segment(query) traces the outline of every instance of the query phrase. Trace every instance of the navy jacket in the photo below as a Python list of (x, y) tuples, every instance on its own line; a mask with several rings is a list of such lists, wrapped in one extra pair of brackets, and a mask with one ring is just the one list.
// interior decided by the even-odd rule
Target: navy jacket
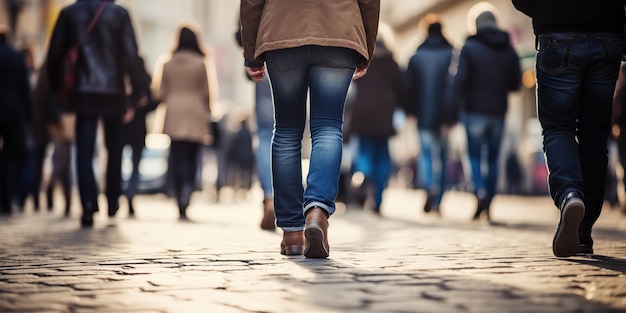
[(468, 38), (460, 53), (458, 69), (454, 82), (454, 91), (455, 103), (468, 113), (486, 114), (492, 116), (504, 116), (507, 110), (508, 102), (508, 93), (519, 88), (521, 80), (520, 64), (518, 56), (510, 42), (508, 33), (494, 28), (481, 28), (477, 34)]
[(418, 123), (418, 128), (427, 129), (435, 131), (439, 130), (443, 124), (455, 124), (458, 115), (455, 109), (451, 109), (448, 104), (449, 99), (445, 96), (450, 93), (449, 82), (449, 70), (454, 48), (446, 41), (444, 37), (430, 36), (419, 47), (411, 58), (407, 69), (408, 91), (408, 101), (411, 112), (416, 116)]

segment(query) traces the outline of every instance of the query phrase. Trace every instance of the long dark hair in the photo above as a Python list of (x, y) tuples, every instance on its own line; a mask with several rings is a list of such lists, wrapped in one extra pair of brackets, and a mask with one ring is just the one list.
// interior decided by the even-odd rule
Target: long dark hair
[(200, 46), (195, 32), (188, 27), (182, 27), (180, 31), (179, 37), (178, 44), (174, 52), (183, 51), (189, 51), (194, 52), (203, 56), (205, 56), (204, 52)]

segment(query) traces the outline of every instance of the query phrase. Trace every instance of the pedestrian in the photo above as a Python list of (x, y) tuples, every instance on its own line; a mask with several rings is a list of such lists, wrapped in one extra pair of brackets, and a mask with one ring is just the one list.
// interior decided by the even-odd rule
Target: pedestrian
[[(532, 18), (537, 47), (536, 71), (537, 87), (537, 112), (543, 131), (543, 147), (549, 174), (548, 181), (550, 195), (560, 212), (560, 218), (553, 241), (553, 254), (558, 257), (568, 257), (580, 253), (593, 254), (592, 227), (600, 215), (604, 200), (605, 178), (608, 160), (607, 142), (611, 131), (612, 111), (612, 101), (623, 53), (624, 5), (623, 0), (609, 0), (596, 2), (559, 0), (512, 0), (518, 10)], [(558, 8), (560, 14), (549, 13)]]
[(124, 187), (123, 191), (128, 201), (129, 217), (134, 217), (135, 212), (134, 205), (134, 197), (138, 191), (138, 186), (140, 178), (139, 165), (142, 158), (142, 153), (145, 146), (145, 141), (147, 133), (146, 120), (146, 116), (157, 107), (158, 103), (153, 100), (151, 93), (151, 78), (145, 69), (144, 61), (141, 57), (137, 59), (139, 63), (136, 68), (140, 70), (142, 79), (138, 81), (139, 85), (132, 88), (133, 91), (130, 98), (131, 102), (135, 104), (136, 109), (132, 120), (123, 126), (123, 145), (130, 147), (131, 152), (132, 170), (131, 174)]
[(483, 214), (490, 221), (490, 205), (497, 191), (497, 184), (499, 173), (500, 150), (505, 124), (505, 117), (508, 107), (508, 93), (518, 89), (521, 81), (520, 65), (518, 56), (510, 42), (509, 34), (498, 28), (495, 15), (495, 9), (491, 6), (482, 7), (487, 3), (478, 3), (468, 14), (470, 21), (474, 12), (478, 13), (475, 18), (476, 33), (468, 37), (460, 52), (458, 68), (454, 81), (454, 93), (456, 103), (461, 103), (464, 115), (464, 124), (467, 135), (467, 146), (474, 192), (477, 200), (476, 210), (473, 219), (478, 220)]
[(163, 123), (163, 132), (171, 138), (170, 154), (171, 160), (169, 169), (174, 185), (174, 193), (179, 209), (179, 219), (187, 220), (187, 209), (192, 194), (195, 190), (197, 173), (199, 169), (198, 156), (203, 146), (210, 143), (211, 132), (209, 125), (211, 118), (211, 108), (216, 105), (218, 94), (216, 69), (212, 52), (208, 49), (202, 47), (196, 31), (192, 30), (191, 26), (182, 26), (178, 34), (178, 41), (173, 51), (165, 55), (163, 60), (157, 64), (153, 76), (153, 91), (165, 106), (166, 111)]
[[(284, 231), (280, 254), (289, 255), (303, 254), (310, 258), (326, 258), (329, 254), (327, 231), (329, 217), (334, 213), (342, 155), (342, 134), (343, 112), (348, 88), (352, 79), (358, 79), (365, 74), (372, 58), (378, 27), (380, 0), (342, 0), (260, 1), (242, 0), (240, 8), (245, 65), (248, 74), (259, 83), (265, 75), (266, 66), (272, 89), (275, 123), (271, 157), (276, 223)], [(302, 141), (307, 114), (307, 94), (310, 94), (310, 116), (309, 121), (312, 145), (306, 187), (303, 186), (301, 157)]]
[[(257, 138), (257, 144), (255, 152), (255, 158), (257, 174), (263, 193), (263, 215), (260, 226), (263, 230), (275, 231), (275, 221), (273, 191), (271, 176), (271, 144), (274, 126), (273, 105), (270, 85), (268, 77), (266, 76), (259, 82), (255, 82), (255, 96), (254, 101), (256, 134)], [(242, 46), (241, 35), (241, 27), (236, 33), (236, 39), (239, 45)]]
[[(622, 168), (626, 170), (626, 63), (622, 63), (616, 85), (616, 89), (614, 93), (613, 104), (613, 109), (612, 121), (613, 125), (612, 130), (612, 134), (616, 143), (618, 154), (618, 161)], [(626, 191), (626, 173), (623, 173), (621, 179), (622, 184)], [(626, 201), (620, 205), (625, 215), (626, 213)], [(616, 181), (612, 187), (617, 188), (620, 184)], [(617, 179), (616, 173), (613, 173), (614, 177)], [(610, 193), (617, 193), (617, 190), (616, 190)]]
[(24, 57), (9, 43), (9, 30), (5, 25), (0, 25), (0, 139), (2, 143), (0, 154), (0, 214), (11, 214), (13, 202), (17, 196), (17, 182), (20, 176), (18, 170), (26, 151), (25, 141), (26, 137), (26, 128), (32, 121), (31, 89), (29, 79), (29, 75)]
[[(18, 208), (23, 211), (27, 199), (32, 195), (33, 205), (36, 212), (39, 208), (39, 187), (36, 182), (41, 180), (41, 166), (38, 166), (37, 157), (42, 152), (41, 135), (45, 133), (45, 124), (41, 122), (42, 112), (33, 106), (32, 100), (31, 102), (32, 122), (25, 126), (25, 148), (23, 156), (20, 160), (19, 171), (20, 172), (17, 190), (16, 201)], [(28, 46), (19, 50), (20, 54), (24, 58), (28, 74), (31, 92), (32, 92), (37, 75), (33, 48)], [(31, 94), (31, 101), (34, 96)]]
[(440, 206), (446, 186), (446, 182), (448, 155), (448, 137), (451, 130), (458, 120), (458, 110), (450, 107), (451, 80), (454, 74), (451, 69), (455, 70), (454, 49), (442, 33), (442, 25), (437, 16), (428, 15), (426, 19), (428, 25), (426, 38), (419, 46), (410, 60), (407, 70), (409, 93), (410, 112), (417, 119), (417, 131), (421, 149), (417, 162), (420, 184), (426, 193), (423, 211), (440, 214)]
[(379, 215), (383, 199), (383, 193), (387, 186), (391, 173), (391, 160), (389, 148), (389, 139), (397, 133), (393, 123), (395, 110), (406, 111), (406, 80), (403, 72), (396, 61), (393, 53), (388, 46), (389, 37), (379, 36), (375, 48), (373, 59), (368, 69), (368, 74), (353, 83), (354, 93), (347, 105), (351, 107), (345, 117), (347, 126), (344, 132), (344, 136), (355, 137), (357, 147), (352, 169), (353, 173), (362, 173), (365, 178), (368, 198), (372, 200), (371, 204), (373, 213)]
[[(34, 114), (38, 122), (46, 129), (46, 133), (38, 136), (40, 141), (37, 145), (37, 166), (43, 167), (45, 160), (48, 144), (52, 143), (51, 169), (45, 190), (48, 211), (54, 210), (54, 193), (57, 183), (61, 184), (64, 203), (64, 215), (69, 218), (72, 201), (72, 185), (73, 187), (71, 160), (72, 145), (75, 137), (75, 114), (67, 112), (64, 108), (66, 106), (59, 104), (52, 93), (49, 80), (48, 69), (48, 61), (46, 60), (40, 67), (38, 77), (33, 94), (34, 110), (41, 113)], [(39, 186), (44, 179), (42, 175), (36, 181)], [(36, 185), (35, 189), (38, 195), (40, 187)]]
[(107, 157), (105, 190), (108, 207), (108, 217), (114, 217), (118, 210), (121, 190), (122, 130), (123, 123), (132, 119), (134, 109), (126, 94), (125, 78), (129, 77), (132, 82), (139, 79), (139, 71), (129, 67), (137, 65), (138, 52), (134, 32), (128, 11), (112, 1), (102, 0), (77, 0), (76, 2), (63, 8), (60, 13), (53, 31), (47, 57), (49, 64), (49, 74), (52, 91), (57, 95), (62, 89), (62, 67), (65, 55), (73, 46), (78, 45), (80, 56), (76, 65), (76, 84), (67, 101), (70, 110), (76, 113), (75, 138), (78, 185), (83, 213), (81, 219), (82, 227), (93, 227), (93, 214), (99, 210), (98, 201), (99, 190), (94, 173), (93, 162), (98, 124), (102, 120)]

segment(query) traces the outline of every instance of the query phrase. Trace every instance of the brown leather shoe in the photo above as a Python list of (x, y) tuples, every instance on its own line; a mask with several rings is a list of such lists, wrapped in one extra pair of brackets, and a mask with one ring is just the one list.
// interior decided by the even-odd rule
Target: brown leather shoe
[(261, 228), (264, 230), (268, 230), (272, 231), (275, 230), (275, 222), (274, 203), (272, 198), (265, 198), (263, 202), (263, 205), (264, 215), (261, 222)]
[(329, 255), (329, 245), (327, 239), (328, 217), (327, 212), (323, 209), (318, 207), (314, 207), (308, 211), (306, 217), (306, 222), (304, 230), (305, 241), (304, 252), (304, 256), (308, 258), (327, 258)]
[(286, 255), (302, 255), (304, 246), (304, 241), (303, 232), (301, 229), (300, 231), (288, 232), (284, 232), (283, 237), (281, 244), (281, 254)]

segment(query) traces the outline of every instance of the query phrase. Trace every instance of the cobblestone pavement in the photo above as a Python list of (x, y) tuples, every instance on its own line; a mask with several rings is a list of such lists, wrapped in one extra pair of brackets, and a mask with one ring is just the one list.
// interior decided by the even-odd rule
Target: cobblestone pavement
[(626, 217), (616, 210), (605, 209), (594, 233), (596, 255), (558, 259), (551, 254), (551, 242), (558, 215), (547, 197), (498, 196), (495, 200), (492, 216), (495, 223), (469, 222), (475, 202), (470, 194), (450, 192), (444, 199), (441, 217), (426, 215), (419, 210), (424, 198), (422, 191), (392, 189), (386, 192), (382, 219), (361, 209), (340, 210), (330, 219), (329, 238), (332, 256), (326, 260), (282, 256), (278, 252), (282, 233), (261, 231), (258, 224), (261, 216), (260, 195), (254, 191), (248, 196), (238, 195), (219, 203), (212, 202), (210, 194), (195, 194), (189, 212), (190, 222), (178, 222), (175, 202), (160, 195), (137, 197), (136, 218), (128, 220), (125, 207), (111, 221), (100, 211), (93, 229), (80, 229), (78, 208), (74, 208), (71, 218), (64, 218), (60, 208), (53, 212), (35, 212), (28, 208), (23, 212), (0, 218), (0, 312), (139, 312), (450, 312), (626, 312)]

